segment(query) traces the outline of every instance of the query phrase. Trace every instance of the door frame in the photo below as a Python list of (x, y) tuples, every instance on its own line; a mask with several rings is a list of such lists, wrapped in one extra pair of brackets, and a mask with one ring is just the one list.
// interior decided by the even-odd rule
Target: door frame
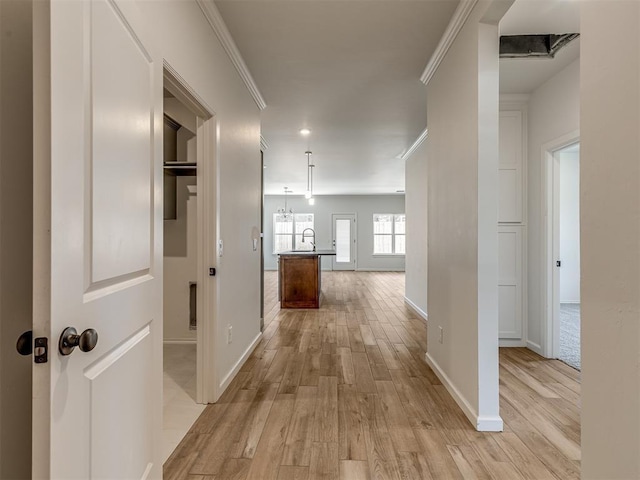
[(542, 261), (541, 270), (541, 302), (543, 342), (542, 340), (542, 355), (548, 358), (556, 358), (559, 354), (559, 269), (554, 265), (559, 255), (559, 208), (558, 204), (559, 184), (558, 172), (559, 162), (554, 153), (580, 141), (580, 130), (575, 130), (544, 144), (542, 148), (542, 159), (541, 166), (543, 193), (541, 197), (543, 218), (541, 232)]
[(197, 171), (196, 175), (197, 193), (196, 197), (197, 207), (196, 227), (197, 245), (197, 270), (196, 280), (199, 286), (196, 304), (198, 323), (197, 329), (196, 402), (201, 404), (214, 403), (220, 395), (217, 378), (215, 351), (217, 324), (217, 308), (218, 286), (216, 277), (209, 274), (209, 268), (215, 268), (217, 259), (215, 246), (217, 235), (218, 184), (219, 178), (217, 157), (218, 137), (219, 131), (215, 112), (206, 103), (188, 84), (166, 60), (164, 60), (164, 86), (184, 105), (196, 115), (196, 157)]
[[(357, 223), (357, 213), (332, 213), (331, 222), (332, 220), (332, 238), (334, 249), (336, 248), (336, 223), (337, 217), (349, 217), (353, 219), (353, 223), (351, 223), (351, 230), (353, 242), (352, 245), (353, 272), (357, 269), (357, 231), (356, 227)], [(348, 269), (336, 268), (336, 259), (335, 255), (332, 259), (332, 270), (344, 270), (351, 271)]]

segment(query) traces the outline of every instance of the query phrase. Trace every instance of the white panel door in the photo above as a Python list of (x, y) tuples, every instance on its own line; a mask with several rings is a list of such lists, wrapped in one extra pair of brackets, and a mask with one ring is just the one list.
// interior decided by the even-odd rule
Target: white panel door
[(498, 222), (503, 223), (518, 223), (523, 221), (523, 198), (524, 194), (523, 173), (523, 156), (522, 111), (501, 111), (499, 125), (499, 201)]
[(499, 306), (499, 339), (521, 339), (523, 331), (523, 311), (522, 304), (523, 284), (522, 261), (522, 227), (518, 226), (509, 227), (502, 226), (498, 228), (498, 265), (499, 269), (498, 282)]
[[(67, 0), (35, 3), (34, 117), (39, 120), (35, 128), (34, 231), (34, 337), (49, 337), (49, 360), (34, 367), (33, 478), (126, 479), (161, 478), (162, 358), (162, 59), (155, 53), (152, 38), (134, 2)], [(58, 342), (65, 327), (74, 327), (79, 334), (93, 328), (99, 337), (94, 350), (76, 348), (67, 356), (58, 351)]]
[(336, 251), (336, 255), (333, 259), (333, 270), (355, 270), (356, 240), (355, 235), (355, 214), (332, 214), (333, 234), (333, 244)]

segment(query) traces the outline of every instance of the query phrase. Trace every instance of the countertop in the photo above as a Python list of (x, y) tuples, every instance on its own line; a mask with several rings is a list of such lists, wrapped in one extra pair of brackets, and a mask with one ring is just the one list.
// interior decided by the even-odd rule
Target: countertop
[(282, 252), (278, 255), (297, 256), (335, 256), (336, 254), (335, 250), (324, 250), (320, 249), (313, 251), (292, 251)]

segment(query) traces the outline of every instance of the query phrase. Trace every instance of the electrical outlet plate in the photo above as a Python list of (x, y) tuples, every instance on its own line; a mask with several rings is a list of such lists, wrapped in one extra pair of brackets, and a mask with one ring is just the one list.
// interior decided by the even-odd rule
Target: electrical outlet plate
[(440, 325), (439, 328), (439, 343), (443, 344), (443, 329)]
[(228, 325), (228, 331), (227, 340), (227, 344), (231, 344), (232, 342), (232, 326), (230, 325)]

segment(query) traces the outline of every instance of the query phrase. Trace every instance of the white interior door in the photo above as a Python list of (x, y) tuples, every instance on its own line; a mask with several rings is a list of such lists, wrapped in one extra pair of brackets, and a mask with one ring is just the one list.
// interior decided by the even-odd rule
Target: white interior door
[(336, 251), (336, 255), (333, 259), (333, 270), (355, 270), (356, 243), (355, 230), (355, 223), (356, 221), (355, 214), (332, 214), (333, 232), (333, 244)]
[[(34, 336), (49, 338), (48, 362), (34, 366), (33, 478), (131, 479), (161, 478), (162, 366), (162, 65), (134, 1), (70, 1), (34, 2), (34, 119)], [(76, 348), (67, 356), (58, 351), (58, 340), (66, 327), (74, 327), (89, 347), (89, 328), (99, 335), (95, 348), (89, 352)]]

